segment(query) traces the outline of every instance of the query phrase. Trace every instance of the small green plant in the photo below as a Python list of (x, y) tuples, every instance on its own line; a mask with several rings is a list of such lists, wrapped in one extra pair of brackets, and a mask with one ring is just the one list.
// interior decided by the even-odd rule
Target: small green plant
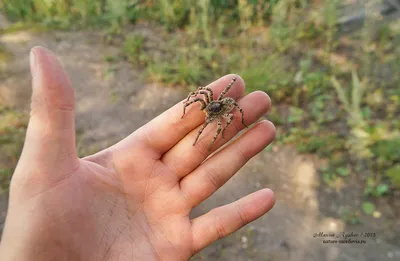
[(349, 224), (360, 224), (361, 222), (360, 217), (361, 215), (359, 211), (355, 211), (348, 208), (345, 208), (340, 211), (340, 216), (342, 220)]
[(304, 120), (305, 114), (304, 110), (303, 109), (291, 106), (289, 110), (289, 116), (287, 118), (287, 122), (290, 123), (297, 123), (303, 120)]
[(336, 171), (340, 176), (344, 177), (349, 176), (350, 172), (351, 171), (347, 168), (342, 167), (338, 167), (336, 170)]
[(117, 61), (118, 59), (118, 57), (114, 56), (113, 56), (108, 55), (104, 56), (104, 61), (108, 62), (109, 63), (113, 63)]
[(365, 202), (362, 204), (362, 208), (365, 214), (370, 215), (374, 214), (373, 213), (376, 209), (376, 208), (375, 204), (374, 204), (370, 202)]
[(391, 184), (393, 184), (394, 187), (399, 190), (400, 188), (400, 164), (396, 164), (385, 171), (385, 176), (390, 180)]
[(186, 0), (180, 0), (176, 1), (168, 0), (161, 0), (157, 2), (156, 8), (158, 9), (160, 17), (159, 18), (164, 25), (170, 30), (177, 28), (183, 27), (188, 19), (191, 5), (190, 1)]
[(342, 0), (331, 0), (326, 2), (323, 13), (323, 18), (324, 22), (323, 23), (325, 28), (324, 32), (325, 44), (325, 63), (329, 64), (330, 63), (328, 59), (329, 56), (333, 49), (335, 44), (337, 43), (335, 40), (336, 32), (337, 28), (338, 10), (338, 6), (340, 5), (341, 1)]
[(138, 35), (134, 35), (129, 37), (125, 40), (123, 49), (125, 54), (130, 62), (131, 62), (138, 65), (143, 65), (146, 61), (146, 54), (143, 52), (144, 50), (145, 37)]
[(374, 154), (374, 155), (378, 155), (380, 161), (388, 162), (388, 163), (392, 164), (396, 162), (400, 161), (400, 137), (396, 137), (396, 135), (395, 134), (393, 138), (385, 139), (384, 138), (385, 136), (389, 136), (390, 135), (386, 133), (385, 134), (386, 130), (378, 130), (375, 132), (383, 131), (385, 135), (381, 135), (378, 133), (373, 132), (372, 135), (376, 136), (377, 141), (371, 146), (371, 149)]
[(366, 183), (364, 190), (364, 195), (366, 196), (370, 196), (379, 197), (390, 194), (390, 190), (388, 185), (384, 183), (380, 183), (372, 177), (368, 177)]
[(326, 185), (327, 184), (330, 187), (336, 189), (337, 192), (339, 192), (343, 186), (345, 178), (351, 174), (351, 172), (348, 168), (340, 167), (336, 167), (344, 164), (335, 164), (334, 162), (330, 162), (330, 165), (320, 168), (319, 172), (320, 171), (322, 175), (322, 179)]
[(366, 80), (360, 81), (360, 80), (355, 70), (353, 70), (352, 75), (351, 93), (351, 97), (348, 98), (345, 90), (337, 79), (333, 75), (331, 79), (332, 84), (336, 91), (339, 99), (343, 105), (344, 109), (349, 115), (347, 122), (351, 129), (351, 133), (350, 137), (347, 142), (351, 154), (355, 155), (358, 158), (370, 158), (372, 154), (369, 148), (371, 141), (368, 132), (366, 131), (367, 125), (366, 121), (364, 120), (361, 108), (362, 100), (366, 84)]

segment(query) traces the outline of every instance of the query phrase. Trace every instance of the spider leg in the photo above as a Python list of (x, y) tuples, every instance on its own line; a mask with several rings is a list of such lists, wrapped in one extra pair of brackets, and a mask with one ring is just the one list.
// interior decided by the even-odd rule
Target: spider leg
[(205, 127), (212, 121), (208, 119), (207, 118), (205, 122), (199, 130), (195, 140), (193, 144), (193, 146), (195, 145), (199, 138), (201, 134), (205, 128)]
[(229, 118), (224, 129), (222, 131), (222, 138), (224, 138), (224, 133), (227, 128), (231, 123), (233, 121), (234, 115), (232, 114), (224, 114), (223, 116), (227, 118), (229, 117)]
[(186, 101), (184, 101), (184, 103), (188, 101), (189, 101), (190, 97), (195, 96), (197, 91), (195, 92), (190, 92), (188, 96), (187, 97)]
[(234, 101), (231, 103), (238, 108), (242, 116), (242, 123), (247, 129), (248, 127), (244, 122), (244, 113), (242, 108)]
[(183, 118), (183, 117), (185, 114), (186, 107), (196, 102), (200, 102), (201, 104), (201, 108), (199, 109), (203, 110), (206, 106), (206, 102), (202, 99), (200, 98), (196, 98), (190, 101), (185, 103), (183, 109), (183, 114), (181, 118)]
[(199, 87), (203, 89), (202, 90), (210, 91), (209, 92), (208, 96), (209, 102), (213, 101), (214, 97), (213, 99), (213, 90), (211, 88), (207, 87)]
[(190, 98), (196, 96), (198, 94), (203, 94), (204, 96), (204, 100), (205, 100), (207, 104), (211, 102), (210, 99), (209, 95), (206, 91), (202, 91), (204, 87), (200, 87), (195, 91), (197, 92), (190, 92), (186, 100), (185, 102), (184, 100), (184, 103), (188, 102)]
[(217, 138), (220, 133), (222, 129), (222, 124), (221, 119), (218, 119), (218, 124), (217, 122), (218, 127), (217, 131), (211, 143), (208, 148), (209, 152), (210, 151), (213, 144)]
[(206, 104), (207, 104), (211, 102), (209, 95), (206, 91), (199, 91), (199, 93), (204, 95), (204, 100), (205, 98)]
[(218, 100), (222, 100), (233, 84), (237, 79), (237, 75), (234, 76), (234, 77), (228, 85), (220, 95), (219, 94)]

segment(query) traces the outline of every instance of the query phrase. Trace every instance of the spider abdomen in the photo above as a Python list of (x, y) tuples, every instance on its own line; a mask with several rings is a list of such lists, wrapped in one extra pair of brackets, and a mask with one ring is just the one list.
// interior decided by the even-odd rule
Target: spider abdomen
[(217, 102), (213, 102), (209, 104), (206, 109), (210, 114), (213, 114), (221, 112), (222, 108), (223, 110), (223, 105), (221, 103)]

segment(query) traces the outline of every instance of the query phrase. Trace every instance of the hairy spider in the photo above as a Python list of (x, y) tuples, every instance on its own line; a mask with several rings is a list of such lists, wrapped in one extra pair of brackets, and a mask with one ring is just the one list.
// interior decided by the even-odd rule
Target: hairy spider
[[(242, 123), (246, 128), (248, 127), (244, 122), (244, 115), (243, 111), (236, 102), (233, 98), (228, 97), (224, 98), (226, 94), (237, 79), (237, 76), (235, 76), (224, 90), (215, 101), (213, 98), (213, 89), (206, 87), (198, 87), (197, 91), (189, 93), (189, 94), (185, 102), (184, 100), (183, 114), (181, 118), (183, 118), (185, 114), (186, 107), (198, 101), (201, 105), (200, 109), (206, 114), (205, 122), (199, 130), (196, 138), (193, 144), (194, 147), (201, 134), (207, 125), (215, 120), (217, 120), (218, 129), (211, 143), (208, 148), (210, 150), (218, 135), (222, 132), (222, 138), (224, 138), (224, 133), (226, 129), (231, 123), (233, 121), (234, 115), (230, 113), (235, 106), (238, 108), (242, 116)], [(194, 97), (199, 94), (203, 94), (204, 99), (199, 98), (197, 97), (190, 101), (188, 100), (192, 97)], [(226, 125), (224, 129), (222, 129), (222, 118), (227, 119)]]

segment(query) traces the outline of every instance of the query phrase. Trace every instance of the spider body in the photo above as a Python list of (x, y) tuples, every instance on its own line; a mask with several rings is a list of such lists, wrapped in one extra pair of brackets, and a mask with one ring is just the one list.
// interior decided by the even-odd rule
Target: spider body
[(213, 101), (206, 106), (203, 110), (206, 115), (206, 117), (214, 117), (222, 115), (229, 112), (233, 109), (234, 106), (229, 104), (227, 104), (228, 99), (224, 100), (226, 101)]
[(214, 113), (220, 113), (223, 109), (223, 104), (220, 102), (218, 102), (212, 101), (204, 110), (207, 116), (208, 115), (212, 115)]
[[(196, 92), (191, 92), (184, 103), (182, 119), (185, 114), (186, 107), (197, 102), (199, 102), (201, 106), (200, 109), (204, 112), (206, 117), (203, 126), (199, 129), (198, 134), (193, 144), (194, 147), (198, 139), (205, 128), (210, 122), (217, 121), (218, 126), (217, 131), (209, 147), (209, 151), (212, 145), (222, 131), (222, 136), (224, 139), (224, 133), (226, 129), (231, 123), (233, 120), (234, 116), (231, 112), (236, 106), (242, 114), (242, 123), (245, 127), (249, 127), (244, 123), (244, 115), (243, 111), (239, 106), (234, 99), (229, 97), (224, 97), (236, 80), (238, 76), (235, 76), (224, 90), (219, 96), (217, 100), (214, 100), (213, 96), (213, 92), (211, 88), (205, 87), (199, 87)], [(222, 118), (227, 120), (225, 127), (222, 130)], [(195, 96), (199, 94), (203, 95), (203, 99), (197, 97)], [(191, 100), (189, 99), (193, 97), (197, 98)]]

